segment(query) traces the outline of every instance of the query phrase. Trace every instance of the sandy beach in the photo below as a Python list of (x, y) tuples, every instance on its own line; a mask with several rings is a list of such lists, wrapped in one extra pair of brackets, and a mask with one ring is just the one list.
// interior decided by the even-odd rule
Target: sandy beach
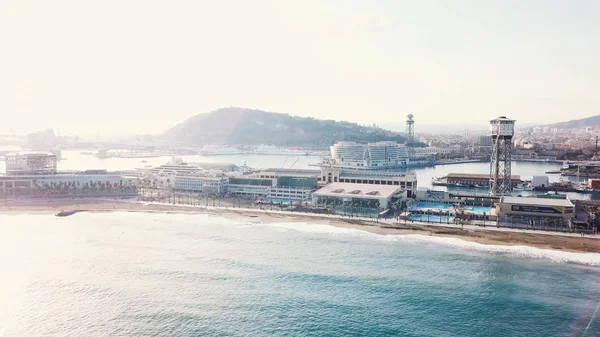
[(409, 235), (414, 234), (457, 238), (463, 240), (493, 245), (522, 245), (545, 249), (550, 249), (574, 252), (589, 252), (600, 253), (600, 236), (581, 237), (577, 234), (548, 232), (489, 227), (467, 226), (462, 227), (458, 225), (448, 224), (435, 224), (420, 223), (398, 224), (391, 221), (380, 221), (307, 213), (275, 211), (226, 207), (212, 207), (150, 203), (145, 203), (133, 201), (121, 201), (91, 199), (87, 200), (62, 200), (49, 203), (45, 201), (32, 201), (4, 204), (0, 206), (0, 214), (54, 214), (60, 211), (111, 212), (121, 211), (128, 212), (145, 212), (207, 214), (238, 220), (242, 219), (251, 222), (273, 223), (278, 222), (299, 222), (324, 224), (344, 228), (351, 228), (383, 235)]

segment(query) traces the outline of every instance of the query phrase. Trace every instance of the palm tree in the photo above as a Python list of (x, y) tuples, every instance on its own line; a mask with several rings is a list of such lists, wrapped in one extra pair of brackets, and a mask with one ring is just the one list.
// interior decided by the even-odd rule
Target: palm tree
[(356, 206), (358, 206), (358, 201), (357, 201), (353, 199), (350, 205), (351, 207), (351, 214), (354, 215)]

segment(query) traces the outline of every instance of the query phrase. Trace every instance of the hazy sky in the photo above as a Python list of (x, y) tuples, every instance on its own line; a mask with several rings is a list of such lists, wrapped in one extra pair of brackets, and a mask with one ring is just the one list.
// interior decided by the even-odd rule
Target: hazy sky
[(484, 123), (500, 114), (525, 122), (552, 122), (600, 114), (600, 1), (531, 0), (505, 1), (434, 1), (414, 0), (328, 1), (322, 0), (222, 1), (22, 1), (0, 1), (0, 133), (32, 131), (46, 127), (58, 128), (62, 134), (114, 134), (159, 132), (195, 114), (231, 105), (301, 115), (381, 124), (402, 122), (408, 112), (413, 112), (418, 123), (437, 124)]

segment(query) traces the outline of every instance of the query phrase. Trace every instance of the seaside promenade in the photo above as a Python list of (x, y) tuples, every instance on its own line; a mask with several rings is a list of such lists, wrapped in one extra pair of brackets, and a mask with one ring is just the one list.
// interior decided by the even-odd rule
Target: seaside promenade
[(135, 199), (91, 198), (73, 200), (68, 198), (64, 200), (60, 199), (46, 200), (23, 200), (0, 204), (0, 214), (14, 215), (21, 214), (47, 214), (51, 215), (59, 213), (70, 215), (85, 212), (97, 213), (112, 212), (203, 214), (225, 218), (250, 225), (260, 224), (293, 223), (324, 225), (352, 229), (384, 235), (415, 235), (454, 238), (459, 240), (475, 242), (481, 244), (507, 246), (526, 246), (563, 251), (600, 253), (600, 235), (582, 235), (578, 233), (555, 232), (490, 226), (488, 221), (485, 226), (475, 223), (470, 224), (438, 223), (391, 219), (380, 219), (364, 217), (335, 215), (272, 209), (268, 207), (258, 208), (243, 207), (222, 200), (221, 206), (206, 205), (206, 203), (190, 203), (146, 202)]
[[(95, 198), (74, 199), (70, 198), (56, 198), (52, 200), (30, 199), (14, 200), (0, 205), (0, 213), (18, 211), (26, 214), (29, 210), (34, 211), (71, 209), (95, 211), (97, 205), (111, 208), (116, 211), (121, 210), (120, 204), (137, 205), (129, 210), (142, 211), (156, 211), (157, 209), (167, 211), (169, 207), (175, 210), (183, 212), (188, 211), (196, 213), (204, 211), (215, 214), (232, 212), (247, 214), (270, 215), (284, 215), (288, 217), (302, 219), (317, 219), (345, 221), (362, 225), (397, 229), (438, 228), (460, 229), (471, 232), (499, 232), (570, 237), (582, 237), (581, 233), (575, 233), (556, 231), (549, 231), (537, 229), (513, 228), (506, 226), (498, 226), (492, 221), (472, 220), (467, 224), (461, 224), (442, 222), (428, 222), (405, 219), (361, 217), (354, 215), (328, 214), (273, 209), (265, 206), (259, 207), (249, 207), (239, 206), (235, 201), (231, 202), (224, 200), (219, 201), (219, 205), (211, 205), (207, 202), (193, 203), (155, 201), (141, 201), (136, 198), (128, 198), (120, 199), (99, 197)], [(600, 240), (600, 234), (585, 234), (586, 238)]]

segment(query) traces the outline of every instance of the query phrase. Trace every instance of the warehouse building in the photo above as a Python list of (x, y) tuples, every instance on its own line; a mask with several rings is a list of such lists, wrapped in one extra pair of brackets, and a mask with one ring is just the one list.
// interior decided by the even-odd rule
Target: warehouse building
[[(451, 173), (446, 176), (446, 181), (448, 184), (452, 184), (470, 186), (489, 186), (490, 182), (490, 174), (477, 174), (455, 173)], [(517, 185), (521, 183), (521, 179), (519, 175), (511, 175), (511, 181), (513, 185)]]

